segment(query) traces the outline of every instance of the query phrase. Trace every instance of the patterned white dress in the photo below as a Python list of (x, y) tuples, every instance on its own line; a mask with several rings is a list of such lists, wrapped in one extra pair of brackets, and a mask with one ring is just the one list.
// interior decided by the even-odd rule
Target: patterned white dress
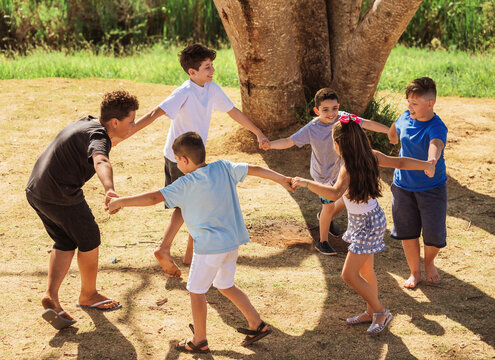
[(385, 215), (377, 200), (373, 198), (364, 203), (357, 203), (349, 199), (346, 194), (342, 197), (346, 206), (348, 214), (348, 227), (342, 239), (350, 244), (348, 250), (355, 254), (375, 254), (385, 250), (385, 245), (383, 238), (386, 231), (386, 220)]

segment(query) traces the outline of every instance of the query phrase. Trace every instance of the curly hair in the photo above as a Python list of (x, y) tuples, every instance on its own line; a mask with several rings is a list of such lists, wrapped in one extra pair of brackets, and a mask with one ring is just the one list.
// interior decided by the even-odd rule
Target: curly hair
[(117, 118), (118, 120), (122, 120), (128, 116), (131, 111), (136, 111), (139, 107), (139, 103), (136, 96), (132, 95), (128, 92), (124, 90), (113, 90), (115, 91), (108, 92), (104, 94), (100, 107), (100, 119), (102, 122), (106, 122), (113, 118)]
[(333, 128), (333, 139), (338, 144), (345, 166), (350, 178), (348, 193), (348, 198), (353, 201), (358, 202), (367, 202), (369, 198), (381, 197), (381, 185), (379, 181), (379, 173), (378, 162), (372, 150), (369, 140), (359, 124), (351, 120), (347, 123), (337, 122)]
[(199, 70), (201, 63), (207, 59), (209, 59), (212, 61), (216, 58), (216, 54), (215, 50), (206, 47), (200, 44), (194, 44), (187, 47), (178, 54), (180, 63), (185, 72), (188, 73), (188, 70), (191, 68), (195, 70)]

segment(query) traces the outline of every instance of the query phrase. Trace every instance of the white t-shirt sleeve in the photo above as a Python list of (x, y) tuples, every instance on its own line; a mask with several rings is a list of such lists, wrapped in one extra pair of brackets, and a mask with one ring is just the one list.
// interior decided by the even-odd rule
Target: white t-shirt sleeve
[(214, 93), (213, 102), (213, 109), (219, 111), (223, 112), (227, 112), (233, 109), (234, 105), (218, 84), (212, 82), (212, 86), (214, 90), (213, 95)]
[(167, 116), (171, 118), (172, 120), (176, 118), (181, 108), (187, 100), (189, 92), (187, 87), (183, 87), (181, 86), (173, 91), (173, 93), (162, 102), (159, 106), (162, 110), (166, 112)]

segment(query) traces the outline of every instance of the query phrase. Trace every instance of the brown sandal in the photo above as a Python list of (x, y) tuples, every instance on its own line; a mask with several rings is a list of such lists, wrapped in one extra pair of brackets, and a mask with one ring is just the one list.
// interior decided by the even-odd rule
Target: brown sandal
[[(196, 345), (191, 341), (186, 340), (179, 341), (176, 345), (176, 349), (181, 352), (192, 353), (209, 353), (210, 349), (209, 348), (205, 349), (202, 349), (203, 347), (208, 346), (208, 341), (206, 340), (201, 341), (200, 343)], [(189, 349), (186, 347), (187, 345)]]
[(240, 345), (243, 346), (247, 346), (251, 344), (260, 340), (271, 333), (272, 329), (268, 328), (265, 332), (263, 330), (267, 325), (263, 320), (256, 330), (252, 330), (243, 328), (239, 328), (236, 330), (240, 333), (245, 334), (247, 335)]

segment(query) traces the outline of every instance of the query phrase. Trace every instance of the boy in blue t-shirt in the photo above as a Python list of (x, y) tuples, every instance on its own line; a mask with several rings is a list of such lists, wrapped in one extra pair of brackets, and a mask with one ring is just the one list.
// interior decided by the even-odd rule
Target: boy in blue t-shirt
[(249, 328), (237, 330), (246, 335), (242, 345), (248, 345), (268, 335), (272, 330), (264, 323), (244, 292), (234, 284), (234, 278), (239, 246), (250, 241), (243, 218), (236, 189), (237, 183), (244, 180), (248, 174), (273, 180), (292, 192), (291, 179), (269, 169), (258, 166), (221, 160), (209, 164), (205, 163), (205, 148), (201, 138), (196, 132), (188, 132), (179, 136), (173, 143), (173, 149), (178, 168), (186, 175), (158, 191), (133, 196), (110, 199), (109, 206), (110, 213), (122, 207), (153, 205), (164, 201), (169, 208), (177, 207), (181, 209), (183, 218), (194, 241), (194, 249), (187, 287), (190, 294), (194, 325), (192, 338), (176, 344), (178, 350), (189, 352), (209, 352), (206, 337), (206, 320), (207, 310), (205, 294), (212, 284), (241, 311), (249, 323)]
[(420, 249), (419, 238), (422, 232), (424, 247), (424, 263), (427, 281), (434, 282), (439, 281), (439, 275), (434, 263), (440, 249), (446, 246), (446, 224), (447, 204), (446, 169), (443, 153), (447, 137), (447, 128), (438, 115), (434, 113), (434, 106), (436, 99), (436, 86), (434, 81), (426, 76), (413, 81), (406, 87), (406, 95), (409, 110), (405, 111), (390, 128), (389, 135), (395, 144), (400, 137), (401, 145), (399, 156), (410, 157), (422, 160), (430, 161), (435, 164), (435, 175), (431, 178), (421, 171), (402, 170), (396, 169), (394, 173), (393, 183), (391, 188), (393, 196), (392, 209), (394, 225), (392, 230), (391, 237), (402, 241), (403, 248), (411, 272), (410, 276), (404, 283), (404, 287), (413, 289), (421, 280), (420, 257)]

